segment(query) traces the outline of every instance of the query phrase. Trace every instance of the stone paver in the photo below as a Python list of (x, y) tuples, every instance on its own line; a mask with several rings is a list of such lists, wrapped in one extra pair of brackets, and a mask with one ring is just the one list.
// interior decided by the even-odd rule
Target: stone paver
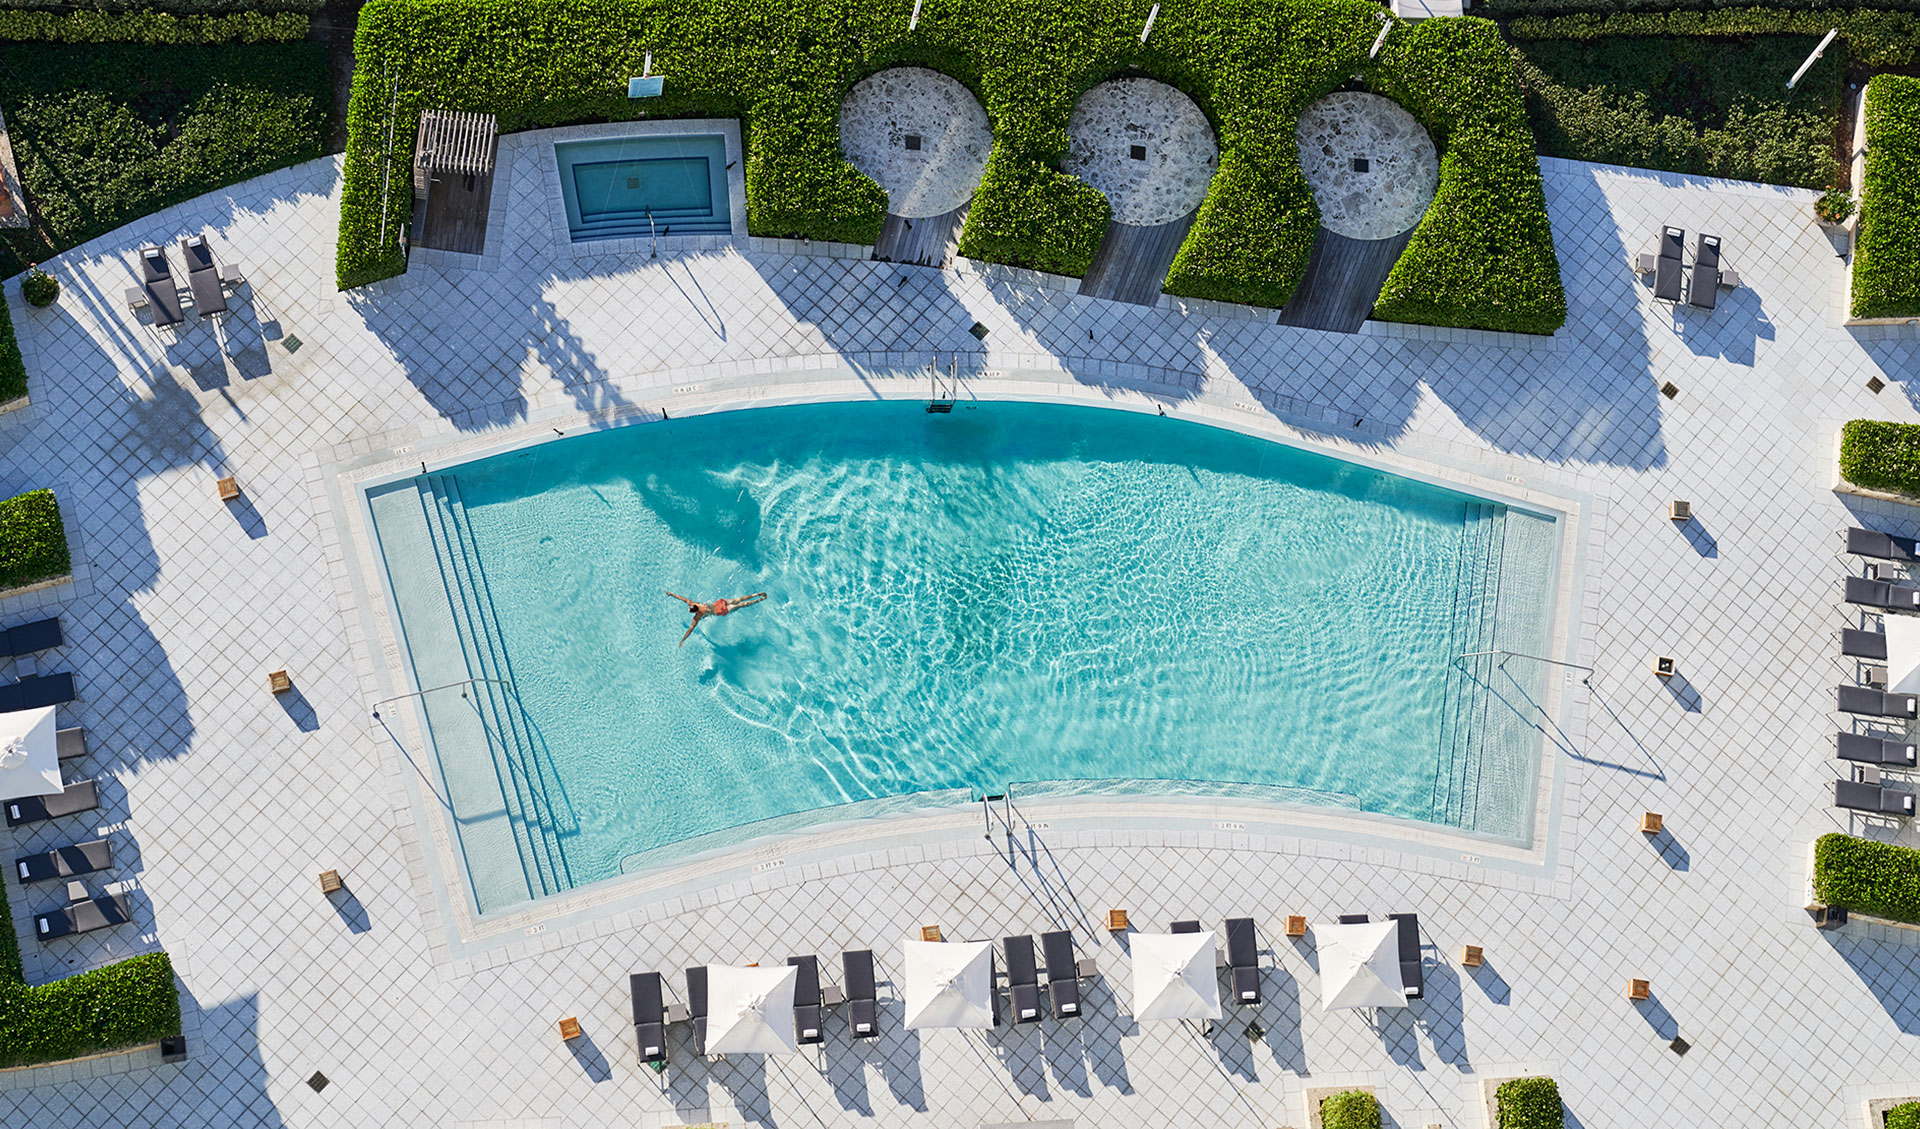
[[(1853, 415), (1913, 420), (1914, 333), (1839, 326), (1840, 261), (1809, 218), (1807, 193), (1547, 160), (1542, 164), (1572, 312), (1567, 330), (1545, 346), (1462, 332), (1312, 333), (1213, 307), (1108, 305), (1011, 271), (931, 271), (801, 253), (786, 243), (618, 258), (573, 254), (539, 221), (502, 235), (477, 264), (420, 258), (408, 278), (342, 297), (331, 289), (338, 165), (323, 159), (152, 215), (52, 263), (67, 291), (52, 311), (12, 307), (32, 372), (32, 406), (0, 419), (0, 489), (58, 488), (75, 547), (75, 583), (0, 602), (8, 622), (57, 607), (71, 642), (41, 665), (75, 671), (83, 697), (61, 720), (87, 726), (101, 817), (6, 833), (20, 853), (108, 830), (122, 841), (139, 928), (25, 951), (36, 982), (162, 945), (179, 968), (192, 1054), (187, 1064), (72, 1080), (69, 1068), (0, 1078), (6, 1125), (674, 1125), (697, 1122), (966, 1126), (1027, 1116), (1105, 1125), (1302, 1125), (1308, 1088), (1370, 1084), (1397, 1125), (1477, 1126), (1480, 1078), (1550, 1071), (1580, 1126), (1854, 1125), (1864, 1097), (1920, 1093), (1920, 943), (1883, 926), (1815, 932), (1797, 906), (1808, 840), (1835, 828), (1913, 843), (1913, 832), (1851, 819), (1827, 808), (1838, 627), (1859, 621), (1838, 599), (1847, 522), (1920, 533), (1914, 511), (1829, 491), (1834, 428)], [(1543, 831), (1544, 862), (1510, 862), (1331, 832), (1276, 811), (1274, 833), (1122, 803), (1054, 826), (1016, 811), (1012, 844), (930, 818), (908, 841), (789, 861), (762, 853), (694, 887), (480, 942), (462, 942), (421, 893), (430, 874), (405, 790), (413, 769), (370, 716), (364, 671), (381, 658), (341, 595), (347, 549), (314, 484), (343, 456), (758, 390), (804, 395), (812, 380), (902, 381), (936, 355), (1096, 396), (1150, 391), (1176, 412), (1259, 406), (1343, 449), (1422, 460), (1590, 498), (1591, 529), (1580, 557), (1580, 659), (1598, 669), (1549, 733), (1560, 815)], [(675, 1064), (661, 1077), (635, 1064), (625, 974), (859, 946), (880, 950), (884, 1037), (852, 1045), (838, 1016), (819, 1054), (708, 1064), (675, 1036)], [(971, 937), (1067, 925), (1103, 969), (1083, 1022), (996, 1034), (900, 1030), (897, 939), (925, 922)], [(1144, 924), (1255, 913), (1268, 954), (1261, 1039), (1129, 1020), (1126, 945), (1095, 927), (1112, 905)], [(1428, 1000), (1400, 1015), (1321, 1014), (1314, 950), (1280, 935), (1285, 913), (1418, 910), (1429, 945)], [(136, 245), (204, 229), (251, 280), (232, 322), (163, 341), (119, 308)], [(1664, 221), (1719, 234), (1744, 283), (1711, 315), (1653, 305), (1627, 265)], [(509, 177), (513, 215), (544, 215), (539, 180)], [(6, 881), (17, 932), (43, 895)], [(1649, 841), (1634, 828), (1641, 810), (1663, 811), (1671, 834)], [(1684, 678), (1663, 684), (1647, 670), (1653, 654), (1676, 655)], [(1698, 520), (1678, 529), (1664, 515), (1670, 497), (1690, 499)], [(350, 896), (322, 899), (315, 873), (345, 874)], [(552, 1025), (577, 1014), (588, 1039), (564, 1047)], [(265, 671), (291, 669), (297, 693), (270, 697)], [(212, 481), (237, 474), (244, 500), (219, 503)], [(1487, 967), (1459, 970), (1457, 947), (1485, 945)], [(1649, 1005), (1623, 998), (1628, 975), (1653, 981)]]

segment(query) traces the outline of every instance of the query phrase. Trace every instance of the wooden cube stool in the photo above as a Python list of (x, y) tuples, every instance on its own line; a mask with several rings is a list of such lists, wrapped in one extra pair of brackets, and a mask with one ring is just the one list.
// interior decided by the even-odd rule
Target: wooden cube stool
[(1462, 951), (1460, 962), (1463, 967), (1470, 968), (1477, 968), (1483, 966), (1483, 950), (1481, 946), (1473, 945), (1465, 945)]
[(277, 670), (269, 673), (269, 683), (270, 691), (275, 694), (285, 693), (292, 689), (292, 684), (287, 670)]
[(319, 878), (320, 886), (324, 894), (336, 893), (344, 888), (343, 882), (337, 870), (330, 869), (320, 873)]
[(1640, 830), (1643, 834), (1654, 835), (1661, 833), (1663, 829), (1663, 817), (1660, 813), (1652, 812), (1643, 812), (1640, 823)]
[(1650, 983), (1647, 979), (1633, 978), (1629, 980), (1627, 993), (1628, 999), (1636, 1001), (1644, 1001), (1650, 999)]
[(1306, 935), (1307, 927), (1307, 918), (1303, 915), (1289, 915), (1286, 920), (1286, 935), (1291, 938), (1302, 938)]
[(570, 1041), (581, 1037), (582, 1030), (576, 1017), (568, 1017), (560, 1020), (558, 1026), (563, 1041)]
[(941, 927), (937, 925), (928, 925), (921, 928), (921, 940), (927, 942), (941, 942), (943, 939)]
[(216, 485), (219, 498), (223, 501), (230, 501), (238, 499), (241, 493), (235, 477), (229, 476), (218, 479)]
[(1109, 932), (1126, 932), (1129, 928), (1129, 918), (1128, 911), (1124, 909), (1110, 909), (1107, 913), (1107, 922), (1106, 927)]

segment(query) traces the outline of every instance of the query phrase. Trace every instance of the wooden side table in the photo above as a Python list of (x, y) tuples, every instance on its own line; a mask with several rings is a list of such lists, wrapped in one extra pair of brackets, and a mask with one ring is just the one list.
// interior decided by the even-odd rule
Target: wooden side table
[(941, 927), (937, 925), (926, 925), (921, 928), (921, 940), (927, 942), (941, 942), (943, 939)]
[(1473, 945), (1465, 945), (1462, 951), (1460, 962), (1463, 967), (1470, 968), (1477, 968), (1483, 966), (1483, 950), (1481, 946)]
[(1630, 1000), (1637, 1001), (1644, 1001), (1650, 999), (1650, 984), (1648, 980), (1639, 978), (1630, 978), (1628, 987), (1627, 995)]
[(1303, 938), (1307, 931), (1307, 918), (1303, 915), (1289, 915), (1286, 920), (1286, 935), (1291, 938)]
[(1110, 909), (1107, 913), (1106, 929), (1111, 932), (1126, 932), (1129, 928), (1129, 918), (1128, 911), (1124, 909)]
[(330, 894), (338, 892), (344, 888), (343, 882), (337, 870), (329, 869), (320, 873), (319, 878), (320, 886), (324, 894)]
[(292, 685), (289, 673), (285, 669), (268, 672), (269, 685), (271, 693), (280, 694), (292, 690)]
[(563, 1041), (570, 1041), (582, 1037), (582, 1029), (576, 1017), (568, 1017), (560, 1020), (558, 1026)]
[(218, 495), (221, 501), (232, 501), (238, 499), (241, 493), (235, 477), (229, 476), (218, 479), (216, 485)]

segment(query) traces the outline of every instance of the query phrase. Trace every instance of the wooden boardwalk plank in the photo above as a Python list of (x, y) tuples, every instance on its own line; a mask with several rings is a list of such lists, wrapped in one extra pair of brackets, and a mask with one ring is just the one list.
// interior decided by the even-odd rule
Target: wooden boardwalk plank
[(970, 202), (939, 216), (911, 220), (889, 213), (885, 218), (882, 233), (876, 242), (874, 256), (878, 260), (944, 268), (952, 264), (960, 234), (970, 207)]
[(1149, 306), (1157, 303), (1168, 271), (1197, 214), (1197, 210), (1173, 222), (1151, 226), (1138, 226), (1115, 223), (1110, 224), (1079, 291), (1083, 295)]
[(1391, 269), (1410, 240), (1413, 228), (1387, 240), (1359, 240), (1341, 236), (1323, 227), (1316, 234), (1307, 269), (1287, 306), (1279, 313), (1279, 324), (1349, 333), (1358, 333), (1368, 316)]
[[(416, 246), (472, 254), (483, 254), (494, 174), (490, 171), (470, 177), (458, 172), (431, 173), (425, 214), (416, 213), (412, 242)], [(486, 163), (492, 165), (491, 156)]]

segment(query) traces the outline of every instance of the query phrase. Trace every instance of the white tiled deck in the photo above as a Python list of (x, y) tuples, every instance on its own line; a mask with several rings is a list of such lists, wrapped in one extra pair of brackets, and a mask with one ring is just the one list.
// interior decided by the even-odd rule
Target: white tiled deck
[[(1829, 492), (1833, 430), (1853, 415), (1914, 419), (1915, 331), (1839, 326), (1841, 262), (1808, 216), (1809, 193), (1544, 161), (1573, 316), (1554, 341), (1513, 347), (1482, 334), (1392, 331), (1343, 336), (1281, 328), (1228, 310), (1110, 306), (1004, 272), (938, 272), (750, 247), (609, 259), (575, 257), (543, 220), (500, 234), (484, 258), (340, 297), (331, 286), (338, 164), (326, 159), (168, 210), (51, 263), (67, 289), (52, 311), (12, 310), (29, 356), (33, 404), (0, 420), (0, 489), (58, 488), (76, 551), (76, 583), (0, 603), (7, 621), (57, 605), (71, 642), (42, 665), (76, 672), (83, 699), (62, 720), (87, 725), (103, 818), (4, 835), (6, 850), (39, 849), (99, 829), (117, 834), (141, 927), (43, 948), (23, 935), (31, 979), (50, 979), (142, 948), (165, 947), (180, 972), (192, 1052), (186, 1065), (0, 1073), (6, 1125), (675, 1125), (694, 1122), (956, 1126), (1050, 1116), (1106, 1126), (1303, 1125), (1306, 1090), (1352, 1082), (1377, 1087), (1393, 1125), (1479, 1126), (1481, 1078), (1548, 1071), (1580, 1126), (1857, 1125), (1867, 1096), (1920, 1094), (1920, 936), (1860, 925), (1818, 933), (1798, 908), (1806, 842), (1834, 828), (1888, 836), (1828, 810), (1832, 685), (1851, 671), (1838, 660), (1840, 529), (1855, 518), (1912, 534), (1920, 513)], [(354, 608), (349, 550), (317, 484), (349, 457), (537, 422), (866, 381), (881, 389), (950, 353), (1021, 379), (1156, 393), (1178, 412), (1256, 403), (1342, 444), (1588, 499), (1580, 652), (1599, 669), (1591, 692), (1574, 683), (1554, 768), (1561, 805), (1533, 861), (1476, 861), (1309, 824), (1266, 835), (1126, 810), (1023, 833), (1012, 861), (971, 832), (941, 831), (716, 873), (703, 882), (493, 939), (465, 939), (435, 906), (396, 748), (367, 719), (375, 651)], [(878, 1043), (851, 1045), (837, 1019), (823, 1054), (707, 1065), (681, 1041), (664, 1077), (635, 1065), (626, 973), (873, 945), (888, 976), (902, 935), (926, 921), (965, 937), (1070, 925), (1104, 969), (1085, 1022), (1004, 1033), (904, 1033), (893, 1007)], [(1110, 905), (1144, 923), (1256, 913), (1270, 954), (1260, 1040), (1128, 1019), (1125, 948), (1094, 927)], [(1417, 909), (1429, 942), (1428, 1000), (1376, 1024), (1355, 1013), (1320, 1014), (1314, 952), (1279, 935), (1283, 915)], [(137, 244), (205, 229), (252, 280), (221, 346), (204, 325), (165, 343), (118, 306)], [(1711, 317), (1653, 307), (1626, 264), (1664, 222), (1718, 234), (1746, 284)], [(516, 216), (546, 216), (539, 180), (517, 166), (501, 178)], [(49, 894), (7, 883), (17, 928)], [(1644, 808), (1664, 812), (1672, 835), (1650, 843), (1634, 826)], [(1677, 655), (1685, 680), (1663, 685), (1647, 671), (1655, 653)], [(353, 897), (328, 903), (313, 876), (337, 866)], [(1699, 520), (1683, 532), (1663, 516), (1669, 497), (1690, 499)], [(235, 507), (214, 499), (213, 478), (232, 472), (246, 493)], [(1489, 966), (1470, 974), (1455, 963), (1462, 942), (1485, 945)], [(285, 666), (298, 694), (271, 698), (264, 672)], [(552, 1025), (579, 1016), (588, 1039), (568, 1050)], [(1623, 998), (1628, 975), (1652, 979), (1651, 1006)]]

